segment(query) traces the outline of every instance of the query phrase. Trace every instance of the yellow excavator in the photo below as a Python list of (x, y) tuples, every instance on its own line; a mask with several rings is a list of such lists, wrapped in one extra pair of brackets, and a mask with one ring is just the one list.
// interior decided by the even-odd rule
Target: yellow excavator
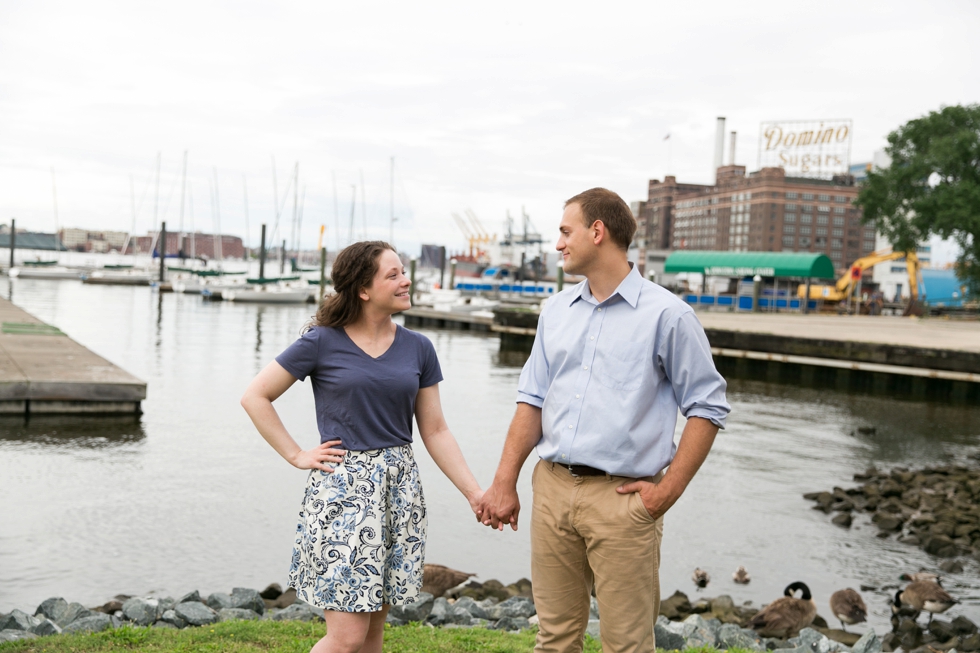
[[(918, 291), (920, 283), (919, 262), (915, 251), (901, 252), (883, 250), (855, 260), (851, 265), (846, 273), (838, 279), (835, 285), (810, 285), (809, 300), (822, 300), (827, 304), (837, 304), (848, 302), (855, 293), (859, 286), (864, 271), (879, 263), (905, 258), (909, 278), (910, 300), (905, 313), (907, 315), (914, 311), (918, 301)], [(798, 289), (798, 296), (802, 299), (806, 293), (806, 286), (801, 284)]]

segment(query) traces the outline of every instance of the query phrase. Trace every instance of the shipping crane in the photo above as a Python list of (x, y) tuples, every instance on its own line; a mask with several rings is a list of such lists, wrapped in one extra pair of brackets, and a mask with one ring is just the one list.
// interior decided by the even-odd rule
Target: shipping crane
[(452, 217), (460, 229), (469, 246), (469, 256), (474, 256), (474, 246), (479, 244), (480, 236), (475, 235), (465, 220), (457, 213), (453, 212)]
[[(816, 285), (810, 285), (809, 299), (823, 300), (825, 302), (847, 302), (854, 296), (859, 285), (864, 271), (880, 263), (904, 258), (909, 278), (910, 298), (909, 304), (906, 310), (906, 315), (913, 311), (918, 301), (918, 291), (920, 284), (919, 261), (915, 251), (901, 252), (882, 250), (856, 260), (851, 265), (846, 273), (838, 279), (834, 286)], [(798, 297), (803, 298), (806, 293), (806, 286), (801, 284), (798, 289)]]

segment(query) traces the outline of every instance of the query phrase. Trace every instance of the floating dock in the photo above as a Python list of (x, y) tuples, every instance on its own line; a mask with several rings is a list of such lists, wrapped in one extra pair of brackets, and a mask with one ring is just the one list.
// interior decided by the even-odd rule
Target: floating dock
[(0, 414), (14, 415), (89, 413), (139, 413), (142, 401), (146, 398), (146, 383), (85, 348), (54, 327), (49, 325), (4, 299), (0, 299)]

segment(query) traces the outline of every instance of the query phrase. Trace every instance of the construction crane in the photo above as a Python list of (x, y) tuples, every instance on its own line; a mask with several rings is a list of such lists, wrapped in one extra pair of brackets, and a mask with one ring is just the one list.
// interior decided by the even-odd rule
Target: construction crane
[(457, 213), (453, 212), (452, 216), (468, 243), (469, 247), (469, 255), (471, 258), (474, 254), (474, 247), (479, 245), (480, 241), (480, 236), (473, 233), (470, 227), (464, 219)]
[(496, 234), (492, 234), (487, 230), (474, 212), (467, 208), (465, 212), (479, 240), (480, 244), (488, 244), (496, 241)]
[[(830, 303), (848, 302), (854, 296), (859, 285), (864, 271), (880, 263), (904, 258), (909, 277), (910, 301), (906, 311), (906, 316), (914, 310), (918, 300), (918, 291), (920, 283), (919, 261), (915, 251), (904, 252), (888, 251), (883, 250), (855, 260), (851, 265), (846, 273), (838, 279), (834, 286), (822, 285), (810, 285), (810, 292), (809, 299), (815, 299)], [(798, 290), (798, 297), (803, 298), (806, 293), (806, 286), (801, 284)]]

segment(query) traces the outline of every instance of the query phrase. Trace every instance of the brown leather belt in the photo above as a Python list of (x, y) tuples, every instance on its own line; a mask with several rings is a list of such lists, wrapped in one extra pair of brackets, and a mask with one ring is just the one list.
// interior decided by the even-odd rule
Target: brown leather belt
[(559, 463), (554, 463), (568, 470), (573, 477), (594, 476), (606, 476), (608, 473), (602, 470), (585, 465), (575, 464), (567, 465)]

